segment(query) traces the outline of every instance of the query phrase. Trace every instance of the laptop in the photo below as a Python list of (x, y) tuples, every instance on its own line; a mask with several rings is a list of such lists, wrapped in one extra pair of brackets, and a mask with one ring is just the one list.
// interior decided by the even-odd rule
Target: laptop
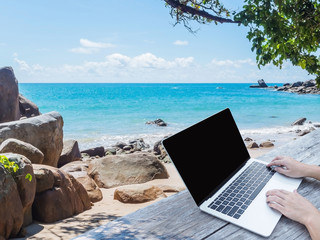
[(284, 176), (266, 167), (266, 162), (251, 158), (246, 147), (229, 108), (227, 108), (163, 140), (162, 143), (172, 161), (179, 173), (197, 206), (203, 211), (207, 213), (265, 237), (270, 236), (282, 214), (274, 210), (269, 207), (266, 202), (266, 192), (271, 189), (284, 189), (290, 191), (297, 189), (303, 179), (295, 179)]

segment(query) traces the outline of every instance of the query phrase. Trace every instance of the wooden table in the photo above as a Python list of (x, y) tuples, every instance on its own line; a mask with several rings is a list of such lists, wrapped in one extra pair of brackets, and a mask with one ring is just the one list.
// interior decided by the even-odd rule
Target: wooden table
[[(239, 240), (258, 239), (267, 239), (200, 211), (194, 202), (187, 190), (186, 190), (158, 202), (100, 227), (87, 232), (73, 239), (81, 240), (84, 239), (211, 239), (235, 239)], [(316, 130), (311, 133), (278, 148), (258, 158), (268, 162), (274, 157), (280, 155), (289, 155), (302, 162), (319, 165), (320, 163), (320, 130)], [(273, 233), (268, 239), (300, 239), (311, 239), (305, 227), (302, 225), (282, 216)], [(313, 179), (305, 178), (299, 188), (298, 192), (312, 202), (318, 209), (320, 206), (320, 182)]]

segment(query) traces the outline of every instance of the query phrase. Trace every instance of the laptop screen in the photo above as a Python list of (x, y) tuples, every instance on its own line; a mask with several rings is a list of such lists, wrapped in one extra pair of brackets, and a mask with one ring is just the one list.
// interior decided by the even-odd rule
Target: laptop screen
[(250, 156), (234, 120), (229, 109), (226, 109), (184, 130), (163, 140), (163, 144), (170, 157), (195, 201), (198, 206), (220, 188), (223, 183), (229, 179), (232, 174), (248, 160), (250, 159)]

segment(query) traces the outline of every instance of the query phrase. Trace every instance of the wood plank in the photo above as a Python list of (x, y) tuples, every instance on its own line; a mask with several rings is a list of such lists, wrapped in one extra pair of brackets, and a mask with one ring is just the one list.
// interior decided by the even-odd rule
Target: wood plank
[[(186, 190), (135, 212), (79, 236), (73, 239), (145, 239), (238, 239), (265, 239), (255, 234), (207, 214), (200, 211), (194, 202), (189, 192)], [(320, 164), (320, 131), (318, 130), (291, 142), (264, 155), (260, 159), (266, 161), (271, 161), (275, 156), (282, 155), (289, 155), (300, 161), (311, 164)], [(310, 239), (309, 235), (304, 226), (283, 216), (270, 238), (273, 239)], [(320, 182), (312, 179), (305, 179), (297, 191), (311, 201), (316, 207), (320, 207), (319, 195), (320, 191)]]

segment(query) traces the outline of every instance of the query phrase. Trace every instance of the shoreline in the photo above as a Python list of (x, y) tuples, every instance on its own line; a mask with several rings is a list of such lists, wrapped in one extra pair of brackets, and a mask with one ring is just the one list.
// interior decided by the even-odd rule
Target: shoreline
[[(23, 238), (13, 238), (17, 240), (28, 239), (70, 239), (92, 229), (100, 226), (114, 220), (119, 217), (121, 217), (138, 210), (163, 199), (163, 196), (152, 201), (141, 203), (130, 204), (121, 202), (113, 199), (114, 190), (118, 187), (106, 189), (100, 188), (104, 197), (102, 200), (93, 204), (91, 209), (69, 218), (50, 224), (46, 224), (35, 222), (25, 228), (26, 232), (26, 236)], [(185, 186), (179, 174), (172, 163), (163, 163), (167, 170), (170, 176), (168, 179), (155, 179), (145, 183), (140, 185), (169, 186), (175, 188), (185, 189)], [(248, 149), (249, 153), (252, 158), (257, 158), (278, 147), (276, 144), (275, 146), (266, 148)], [(169, 193), (165, 192), (166, 196), (168, 197), (176, 193)]]
[[(130, 204), (126, 203), (122, 203), (113, 199), (113, 192), (117, 187), (108, 189), (100, 188), (103, 194), (103, 198), (101, 201), (94, 203), (91, 209), (69, 218), (50, 224), (46, 224), (35, 222), (25, 228), (27, 233), (27, 235), (23, 238), (13, 238), (14, 240), (33, 239), (48, 239), (52, 240), (65, 239), (65, 240), (70, 239), (86, 232), (92, 229), (108, 223), (118, 218), (134, 212), (142, 208), (143, 208), (163, 199), (163, 197), (158, 198), (155, 200), (143, 203)], [(164, 185), (168, 186), (185, 188), (184, 184), (179, 174), (172, 163), (164, 163), (165, 166), (170, 175), (169, 179), (155, 179), (146, 183), (142, 183), (141, 185), (150, 185), (159, 186)], [(267, 148), (269, 149), (249, 150), (250, 154), (253, 158), (257, 158), (275, 148)], [(166, 193), (167, 197), (168, 197), (176, 193)]]

